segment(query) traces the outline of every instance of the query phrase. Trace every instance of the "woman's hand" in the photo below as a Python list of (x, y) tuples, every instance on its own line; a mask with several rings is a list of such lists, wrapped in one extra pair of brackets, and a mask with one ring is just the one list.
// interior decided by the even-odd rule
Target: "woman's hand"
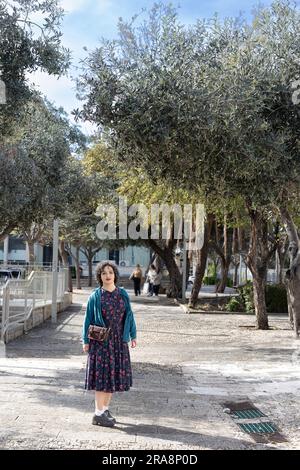
[(131, 343), (131, 348), (135, 348), (137, 345), (137, 341), (136, 340), (132, 340)]
[(84, 353), (88, 353), (89, 351), (89, 344), (83, 344), (83, 351)]

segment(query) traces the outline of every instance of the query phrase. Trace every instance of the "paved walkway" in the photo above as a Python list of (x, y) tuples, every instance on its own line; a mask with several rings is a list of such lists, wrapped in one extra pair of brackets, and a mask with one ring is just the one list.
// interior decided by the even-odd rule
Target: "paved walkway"
[[(130, 291), (138, 328), (138, 347), (131, 351), (134, 384), (130, 392), (115, 394), (112, 404), (112, 412), (117, 418), (117, 426), (112, 429), (91, 426), (94, 403), (93, 392), (83, 391), (86, 356), (81, 353), (80, 335), (85, 305), (90, 291), (86, 288), (75, 293), (73, 306), (59, 315), (57, 325), (53, 326), (50, 321), (32, 330), (27, 335), (7, 344), (7, 358), (0, 358), (0, 448), (5, 449), (216, 449), (295, 449), (300, 447), (300, 342), (294, 339), (286, 317), (276, 316), (270, 318), (271, 330), (266, 332), (254, 330), (254, 317), (247, 315), (223, 314), (185, 314), (181, 308), (165, 297), (156, 298), (134, 297)], [(247, 434), (241, 431), (228, 414), (223, 412), (224, 402), (250, 400), (279, 427), (287, 442), (262, 444), (257, 443)]]

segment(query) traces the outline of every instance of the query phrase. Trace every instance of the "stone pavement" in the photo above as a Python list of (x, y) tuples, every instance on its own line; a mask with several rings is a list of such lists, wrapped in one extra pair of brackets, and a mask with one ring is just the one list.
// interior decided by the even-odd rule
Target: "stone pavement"
[[(138, 347), (131, 351), (134, 384), (130, 391), (114, 394), (111, 409), (118, 421), (114, 429), (91, 426), (94, 404), (94, 394), (83, 390), (86, 358), (82, 353), (80, 340), (84, 309), (90, 290), (86, 288), (75, 292), (73, 305), (58, 316), (58, 325), (53, 325), (48, 321), (7, 345), (7, 358), (0, 358), (0, 449), (7, 449), (233, 449), (300, 449), (300, 341), (295, 340), (285, 317), (279, 315), (270, 317), (271, 330), (266, 332), (254, 330), (254, 316), (231, 314), (185, 314), (182, 308), (163, 296), (159, 298), (135, 297), (130, 292), (138, 330)], [(248, 434), (241, 431), (228, 414), (223, 412), (225, 401), (250, 400), (278, 426), (287, 441), (282, 443), (257, 444)]]

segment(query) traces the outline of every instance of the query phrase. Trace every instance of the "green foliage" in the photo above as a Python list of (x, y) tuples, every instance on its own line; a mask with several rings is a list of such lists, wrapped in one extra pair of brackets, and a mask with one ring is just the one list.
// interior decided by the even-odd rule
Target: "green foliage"
[(267, 312), (272, 313), (288, 313), (287, 294), (285, 285), (266, 285), (266, 300)]
[[(61, 42), (60, 24), (62, 19), (62, 11), (59, 7), (57, 0), (46, 0), (41, 2), (37, 0), (17, 0), (13, 2), (13, 6), (5, 0), (0, 0), (0, 76), (6, 87), (6, 104), (0, 107), (0, 140), (12, 131), (24, 114), (23, 106), (32, 96), (32, 91), (28, 85), (26, 75), (39, 69), (50, 74), (61, 75), (66, 71), (70, 62), (70, 54), (68, 50), (62, 47)], [(42, 16), (38, 23), (32, 19), (38, 15)]]
[(15, 148), (11, 146), (0, 146), (0, 233), (0, 241), (2, 236), (9, 233), (17, 226), (19, 218), (23, 215), (25, 208), (34, 203), (33, 199), (34, 189), (34, 179), (40, 175), (34, 163), (22, 148)]
[[(38, 238), (45, 221), (55, 217), (62, 217), (66, 210), (75, 210), (80, 204), (84, 204), (85, 199), (92, 192), (88, 188), (90, 178), (84, 176), (81, 162), (70, 156), (71, 149), (75, 148), (75, 134), (79, 139), (78, 149), (83, 143), (80, 133), (74, 133), (74, 126), (69, 123), (63, 110), (58, 110), (48, 103), (44, 103), (38, 96), (33, 100), (26, 105), (26, 116), (18, 123), (19, 127), (6, 145), (0, 145), (0, 237), (17, 227), (20, 233), (31, 233), (34, 242)], [(33, 221), (36, 226), (32, 226)]]
[(130, 23), (119, 20), (119, 40), (105, 41), (86, 61), (86, 69), (78, 85), (85, 102), (81, 115), (93, 121), (108, 131), (110, 142), (121, 161), (143, 168), (154, 184), (158, 179), (167, 180), (172, 186), (195, 190), (200, 186), (211, 196), (237, 197), (249, 198), (255, 205), (266, 205), (275, 202), (287, 184), (299, 184), (299, 140), (300, 114), (292, 101), (291, 81), (296, 79), (299, 70), (295, 58), (300, 57), (300, 13), (292, 3), (277, 0), (268, 8), (256, 10), (252, 23), (231, 18), (221, 21), (216, 16), (209, 20), (200, 20), (188, 28), (179, 23), (176, 9), (161, 3), (156, 4), (141, 25), (136, 18)]
[(229, 311), (240, 311), (250, 313), (254, 313), (253, 292), (253, 285), (251, 281), (247, 281), (247, 283), (243, 286), (238, 288), (238, 296), (232, 297), (226, 305), (225, 309)]
[(216, 277), (217, 274), (216, 269), (216, 264), (214, 263), (209, 263), (208, 266), (207, 271), (208, 277)]
[(247, 281), (246, 285), (238, 289), (240, 293), (241, 298), (242, 302), (245, 307), (245, 311), (248, 313), (254, 313), (255, 309), (254, 307), (253, 288), (253, 284), (251, 281)]
[[(204, 277), (203, 280), (203, 285), (215, 285), (218, 283), (219, 279), (216, 274), (212, 275), (209, 275)], [(227, 287), (231, 287), (233, 286), (233, 282), (232, 279), (228, 278), (227, 279), (226, 285)]]
[(203, 279), (203, 284), (206, 285), (215, 285), (217, 281), (217, 277), (215, 276), (205, 276)]
[(232, 297), (226, 305), (225, 308), (226, 311), (233, 312), (239, 312), (244, 311), (244, 307), (241, 303), (239, 299), (235, 297)]
[[(287, 294), (285, 286), (283, 285), (268, 284), (265, 289), (267, 312), (270, 313), (288, 313), (287, 298)], [(253, 292), (253, 285), (251, 281), (248, 281), (245, 286), (238, 288), (239, 295), (230, 299), (225, 308), (229, 311), (240, 311), (250, 313), (254, 313)]]

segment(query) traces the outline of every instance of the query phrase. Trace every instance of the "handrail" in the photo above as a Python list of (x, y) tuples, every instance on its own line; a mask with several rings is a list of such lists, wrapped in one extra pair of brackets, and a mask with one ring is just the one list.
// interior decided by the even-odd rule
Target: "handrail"
[[(34, 309), (38, 306), (43, 306), (52, 302), (52, 272), (42, 271), (32, 271), (26, 280), (22, 279), (8, 279), (2, 289), (2, 305), (1, 332), (1, 340), (5, 342), (6, 332), (16, 325), (25, 325), (30, 318)], [(66, 285), (65, 280), (65, 268), (58, 273), (58, 285), (57, 289), (58, 295), (58, 301), (63, 300)]]

